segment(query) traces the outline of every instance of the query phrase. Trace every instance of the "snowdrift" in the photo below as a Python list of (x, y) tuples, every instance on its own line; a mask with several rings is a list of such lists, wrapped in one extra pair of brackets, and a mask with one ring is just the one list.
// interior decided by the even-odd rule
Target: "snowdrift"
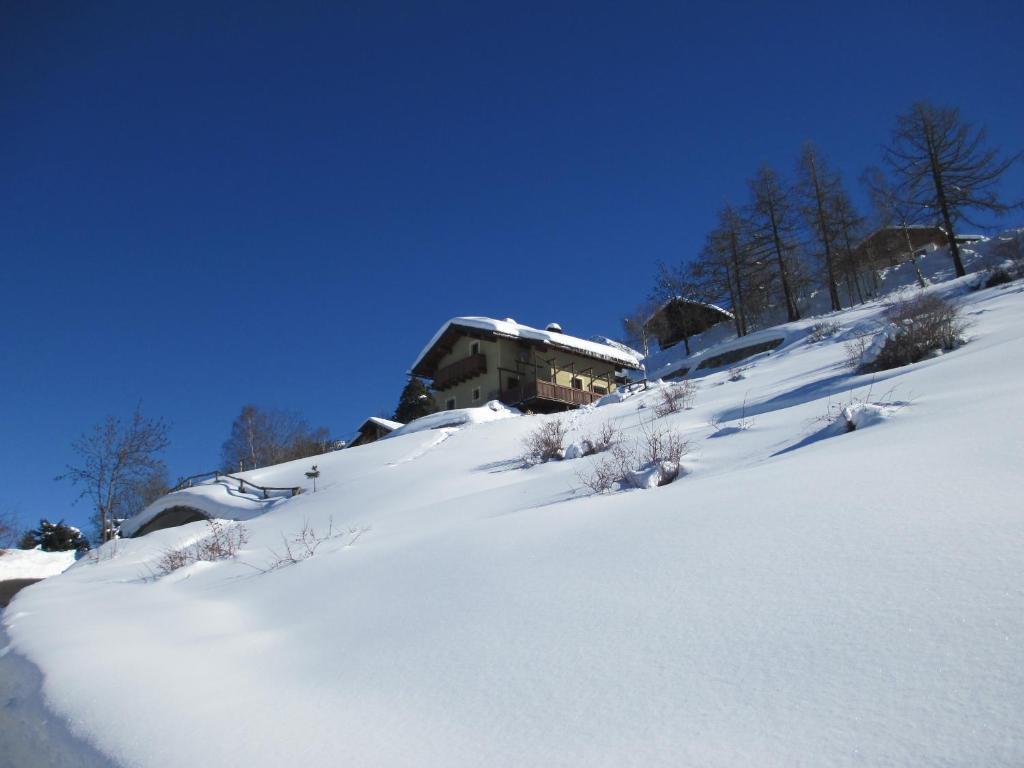
[[(23, 590), (2, 617), (14, 651), (40, 667), (50, 708), (117, 765), (156, 768), (190, 765), (524, 766), (1017, 765), (1024, 763), (1024, 516), (1019, 469), (1024, 458), (1018, 391), (1024, 370), (1024, 286), (1019, 282), (971, 293), (968, 278), (934, 288), (957, 298), (971, 323), (969, 343), (954, 352), (876, 376), (855, 375), (843, 366), (845, 340), (880, 326), (882, 307), (877, 303), (830, 315), (840, 329), (823, 342), (807, 340), (807, 321), (776, 329), (787, 343), (752, 362), (739, 379), (722, 370), (702, 373), (692, 408), (656, 418), (659, 387), (640, 388), (564, 416), (521, 416), (397, 434), (372, 444), (319, 457), (319, 490), (276, 501), (241, 519), (247, 535), (236, 556), (159, 575), (161, 556), (206, 534), (202, 522), (108, 545), (63, 574)], [(564, 419), (569, 442), (579, 442), (608, 423), (629, 441), (657, 423), (689, 441), (682, 477), (661, 488), (594, 494), (582, 482), (593, 456), (523, 467), (522, 439), (550, 417)], [(174, 494), (211, 510), (249, 509), (253, 502), (201, 486)], [(262, 485), (305, 485), (306, 460), (246, 474)], [(313, 555), (280, 565), (283, 544), (312, 529), (320, 539)], [(857, 423), (852, 431), (835, 421), (845, 413)]]

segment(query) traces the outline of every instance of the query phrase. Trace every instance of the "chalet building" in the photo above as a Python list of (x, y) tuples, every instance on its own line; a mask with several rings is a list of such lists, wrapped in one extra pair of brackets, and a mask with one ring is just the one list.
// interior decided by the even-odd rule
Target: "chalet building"
[(641, 370), (640, 361), (626, 350), (566, 335), (556, 323), (541, 330), (506, 320), (475, 317), (460, 317), (448, 321), (435, 335), (412, 366), (411, 374), (431, 380), (436, 404), (441, 409), (477, 407), (493, 400), (537, 412), (553, 412), (589, 404), (611, 391), (622, 378), (621, 370)]
[(404, 425), (398, 422), (385, 419), (378, 417), (368, 417), (359, 428), (355, 437), (348, 443), (346, 447), (350, 448), (374, 442), (386, 436)]
[(919, 255), (930, 247), (945, 247), (949, 241), (945, 231), (941, 227), (912, 225), (905, 228), (901, 226), (885, 227), (875, 230), (856, 246), (853, 253), (857, 263), (866, 265), (874, 269), (884, 269), (908, 261), (912, 255)]
[(687, 299), (677, 296), (663, 303), (643, 324), (647, 333), (657, 337), (660, 350), (665, 350), (683, 341), (689, 354), (689, 338), (705, 331), (720, 322), (733, 321), (733, 314), (712, 304)]

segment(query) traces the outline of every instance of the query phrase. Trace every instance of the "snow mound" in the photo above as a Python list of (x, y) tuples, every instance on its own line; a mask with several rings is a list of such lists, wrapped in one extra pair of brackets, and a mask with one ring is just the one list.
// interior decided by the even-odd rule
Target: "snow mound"
[(45, 552), (37, 548), (28, 550), (16, 549), (0, 550), (0, 581), (12, 579), (41, 579), (60, 574), (74, 564), (76, 551)]
[(480, 407), (474, 408), (445, 410), (419, 418), (391, 432), (385, 439), (392, 439), (398, 436), (429, 430), (449, 428), (458, 428), (516, 417), (522, 415), (518, 410), (497, 400), (493, 400)]

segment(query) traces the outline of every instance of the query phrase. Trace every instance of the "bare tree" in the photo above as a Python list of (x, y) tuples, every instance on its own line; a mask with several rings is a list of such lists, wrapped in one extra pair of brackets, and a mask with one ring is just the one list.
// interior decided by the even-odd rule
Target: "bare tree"
[(796, 189), (801, 202), (801, 208), (809, 229), (820, 246), (832, 310), (842, 310), (838, 290), (835, 243), (839, 235), (833, 202), (841, 190), (841, 182), (838, 174), (830, 170), (814, 145), (809, 142), (804, 145), (798, 166), (798, 181)]
[(1019, 156), (1001, 157), (998, 150), (985, 148), (986, 133), (984, 128), (977, 129), (962, 119), (956, 107), (940, 107), (924, 102), (918, 102), (906, 114), (899, 116), (889, 145), (885, 150), (885, 160), (897, 179), (896, 191), (902, 201), (936, 211), (944, 226), (957, 277), (966, 274), (956, 237), (955, 224), (961, 220), (981, 227), (967, 213), (976, 210), (1002, 215), (1021, 204), (1002, 203), (996, 192), (996, 185), (1004, 173)]
[(16, 517), (13, 510), (5, 509), (0, 510), (0, 549), (5, 549), (13, 546), (18, 537), (18, 525)]
[(658, 331), (657, 321), (652, 321), (654, 314), (658, 308), (657, 302), (647, 300), (639, 305), (622, 319), (622, 327), (624, 335), (623, 341), (628, 345), (642, 352), (645, 357), (650, 356), (652, 343), (656, 339)]
[(147, 475), (133, 480), (126, 484), (119, 506), (119, 515), (124, 518), (132, 517), (150, 504), (168, 493), (171, 487), (165, 467), (162, 463)]
[[(862, 263), (856, 248), (858, 241), (863, 237), (865, 220), (856, 210), (849, 196), (844, 188), (839, 188), (831, 199), (832, 214), (837, 228), (837, 237), (835, 241), (837, 252), (837, 267), (843, 275), (850, 303), (864, 303), (866, 295), (874, 295), (877, 291), (877, 276), (871, 264)], [(864, 287), (862, 287), (862, 278), (866, 278)]]
[(229, 437), (222, 446), (222, 461), (227, 471), (239, 471), (271, 465), (324, 453), (328, 450), (329, 432), (325, 427), (311, 429), (305, 419), (293, 412), (274, 409), (261, 409), (254, 405), (250, 404), (244, 406), (232, 425)]
[(770, 255), (775, 261), (789, 322), (800, 319), (800, 313), (797, 303), (794, 269), (798, 240), (796, 233), (797, 227), (791, 197), (774, 170), (766, 165), (761, 167), (749, 184), (752, 200), (750, 208), (754, 239), (758, 249)]
[(106, 542), (115, 536), (117, 525), (125, 516), (124, 503), (134, 485), (145, 481), (164, 468), (163, 461), (157, 456), (169, 446), (168, 427), (162, 419), (150, 420), (142, 415), (141, 406), (137, 406), (126, 424), (114, 416), (108, 416), (73, 442), (72, 447), (80, 462), (78, 466), (68, 465), (65, 472), (55, 479), (68, 480), (80, 488), (79, 498), (88, 497), (95, 507), (94, 521), (98, 529), (100, 541)]
[(733, 206), (727, 205), (718, 212), (718, 224), (706, 237), (704, 246), (692, 266), (692, 275), (701, 286), (701, 290), (712, 302), (726, 300), (732, 311), (737, 335), (742, 336), (749, 332), (751, 326), (762, 309), (763, 299), (759, 288), (764, 282), (761, 265), (753, 256), (748, 225)]
[(921, 222), (925, 211), (919, 204), (902, 199), (886, 177), (882, 169), (873, 166), (866, 169), (862, 177), (862, 182), (867, 189), (874, 209), (877, 222), (880, 227), (901, 227), (904, 236), (910, 260), (914, 269), (917, 281), (920, 287), (925, 287), (927, 283), (917, 262), (909, 229), (911, 225)]

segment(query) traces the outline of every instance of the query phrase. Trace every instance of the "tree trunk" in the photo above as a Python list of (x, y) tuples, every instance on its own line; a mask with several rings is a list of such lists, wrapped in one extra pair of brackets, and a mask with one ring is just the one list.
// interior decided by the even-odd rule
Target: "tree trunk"
[(932, 135), (932, 126), (925, 126), (925, 135), (932, 178), (935, 188), (937, 199), (949, 242), (950, 253), (954, 263), (955, 272), (957, 277), (962, 277), (966, 275), (966, 271), (962, 262), (945, 193), (944, 185), (941, 174), (941, 170)]
[(778, 264), (787, 311), (788, 321), (800, 320), (800, 314), (794, 298), (788, 277), (788, 271), (786, 267), (781, 240), (778, 231), (778, 227), (773, 205), (769, 205), (769, 211), (774, 247), (776, 252)]

